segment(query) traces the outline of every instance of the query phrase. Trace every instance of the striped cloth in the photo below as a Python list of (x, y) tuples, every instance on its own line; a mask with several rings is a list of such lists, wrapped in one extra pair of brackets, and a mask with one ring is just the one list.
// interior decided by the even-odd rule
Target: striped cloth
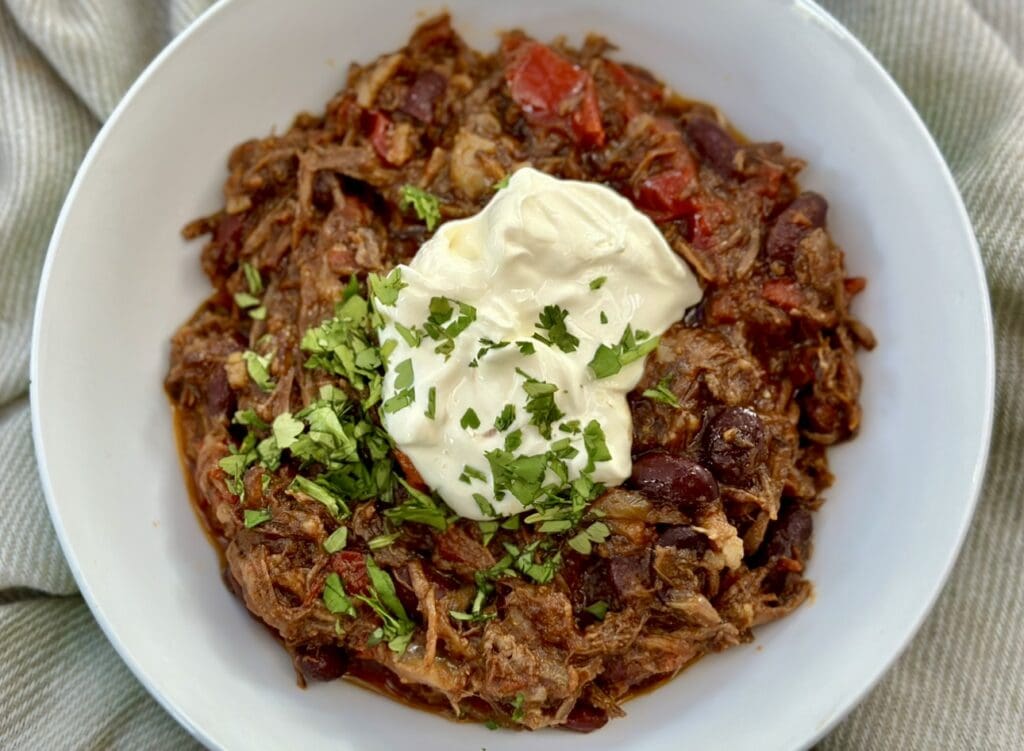
[[(32, 305), (46, 244), (66, 189), (99, 124), (152, 56), (206, 7), (206, 0), (0, 0), (0, 747), (7, 749), (92, 748), (186, 748), (195, 744), (145, 692), (115, 656), (78, 594), (48, 521), (32, 454), (27, 398), (28, 356)], [(912, 646), (859, 708), (820, 745), (825, 749), (1020, 749), (1024, 740), (1024, 244), (1024, 4), (1019, 0), (826, 0), (825, 5), (870, 47), (915, 102), (950, 163), (973, 219), (986, 264), (996, 320), (998, 365), (997, 421), (984, 496), (960, 560), (936, 608)]]

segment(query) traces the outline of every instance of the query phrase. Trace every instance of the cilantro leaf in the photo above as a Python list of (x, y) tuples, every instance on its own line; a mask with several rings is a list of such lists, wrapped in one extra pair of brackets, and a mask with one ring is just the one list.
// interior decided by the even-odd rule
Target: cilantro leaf
[(460, 421), (460, 426), (464, 429), (476, 429), (480, 427), (480, 420), (477, 414), (473, 408), (468, 408), (465, 412)]
[(303, 422), (293, 417), (290, 412), (285, 412), (275, 417), (272, 427), (274, 437), (278, 448), (282, 450), (290, 448), (295, 442), (300, 434), (304, 431), (305, 427)]
[(604, 431), (596, 420), (591, 420), (583, 430), (583, 440), (588, 459), (584, 472), (592, 472), (597, 462), (610, 461), (612, 457), (606, 442)]
[(244, 526), (249, 529), (253, 528), (270, 520), (272, 516), (270, 509), (265, 508), (263, 509), (245, 509), (243, 514)]
[(435, 419), (436, 409), (436, 386), (431, 386), (428, 391), (428, 403), (424, 415), (430, 419)]
[(584, 608), (585, 612), (589, 613), (599, 621), (603, 621), (609, 609), (609, 604), (603, 600), (599, 600)]
[(403, 653), (407, 647), (415, 630), (415, 623), (410, 619), (397, 595), (394, 583), (390, 575), (378, 566), (372, 556), (366, 556), (365, 560), (368, 577), (370, 581), (370, 596), (358, 595), (358, 599), (371, 607), (381, 620), (380, 639), (387, 640), (389, 648), (398, 653)]
[(264, 287), (260, 272), (248, 262), (242, 263), (242, 270), (246, 280), (249, 293), (254, 296), (262, 294)]
[(590, 290), (598, 290), (604, 285), (607, 280), (607, 276), (599, 276), (590, 281), (589, 286)]
[(499, 415), (495, 418), (494, 425), (495, 428), (500, 431), (505, 431), (511, 426), (515, 419), (516, 413), (515, 406), (512, 404), (506, 404)]
[(676, 409), (680, 409), (681, 405), (674, 392), (668, 387), (671, 380), (670, 375), (660, 380), (654, 388), (643, 390), (642, 396), (656, 402), (665, 404)]
[(375, 301), (387, 306), (395, 306), (400, 290), (408, 286), (402, 279), (401, 269), (396, 267), (385, 278), (373, 272), (368, 275), (368, 283), (371, 295)]
[(325, 579), (323, 595), (323, 602), (328, 611), (333, 614), (342, 614), (352, 617), (356, 617), (356, 611), (353, 603), (346, 593), (340, 577), (337, 573), (331, 572)]
[(566, 321), (568, 314), (567, 310), (556, 305), (549, 305), (544, 307), (539, 316), (539, 320), (535, 327), (548, 333), (546, 338), (538, 334), (534, 334), (534, 338), (550, 346), (556, 346), (564, 352), (569, 353), (576, 350), (580, 342), (579, 338), (568, 332)]
[(411, 207), (419, 218), (425, 223), (429, 231), (433, 231), (441, 221), (440, 202), (438, 197), (418, 187), (408, 184), (399, 189), (399, 207), (404, 210)]
[(275, 383), (269, 374), (269, 367), (274, 355), (262, 356), (250, 350), (247, 350), (241, 354), (246, 365), (248, 374), (255, 384), (264, 392), (269, 392), (273, 390)]
[(341, 497), (322, 485), (297, 474), (288, 489), (294, 493), (299, 493), (323, 504), (334, 517), (346, 516), (350, 513), (347, 505)]
[(525, 380), (522, 386), (527, 395), (526, 410), (530, 417), (530, 423), (536, 426), (543, 438), (550, 439), (552, 424), (562, 418), (565, 414), (557, 407), (554, 397), (557, 388), (555, 384), (539, 381), (517, 367), (517, 371)]
[(347, 546), (348, 528), (344, 526), (340, 526), (325, 539), (323, 543), (323, 547), (326, 552), (332, 554), (338, 552)]
[(611, 347), (604, 344), (599, 345), (589, 365), (595, 377), (599, 379), (615, 375), (625, 366), (644, 357), (658, 347), (660, 337), (649, 337), (648, 332), (634, 332), (628, 324), (619, 342)]

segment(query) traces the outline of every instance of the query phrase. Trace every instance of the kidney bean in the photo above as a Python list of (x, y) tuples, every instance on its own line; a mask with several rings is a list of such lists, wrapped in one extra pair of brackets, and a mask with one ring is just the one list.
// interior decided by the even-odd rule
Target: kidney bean
[(444, 93), (447, 87), (447, 79), (437, 71), (427, 69), (418, 73), (406, 96), (405, 100), (401, 107), (402, 111), (422, 122), (429, 123), (433, 120), (435, 100)]
[(338, 678), (345, 674), (347, 667), (347, 656), (343, 648), (327, 645), (305, 645), (298, 648), (294, 656), (294, 661), (297, 667), (307, 679), (318, 681), (330, 681)]
[(765, 456), (765, 437), (763, 423), (758, 415), (750, 408), (727, 407), (706, 420), (702, 436), (704, 458), (718, 479), (732, 485), (742, 486), (748, 484)]
[(811, 540), (813, 529), (813, 518), (807, 510), (799, 506), (791, 506), (780, 515), (779, 519), (772, 523), (768, 532), (768, 541), (765, 547), (765, 553), (769, 559), (778, 558), (787, 558), (803, 563), (809, 558)]
[(734, 160), (740, 146), (731, 135), (717, 123), (708, 118), (697, 117), (687, 121), (685, 127), (686, 133), (701, 154), (716, 171), (725, 177), (731, 177), (736, 175)]
[(703, 555), (709, 548), (707, 537), (690, 526), (680, 525), (668, 527), (659, 535), (657, 544), (663, 547), (672, 547), (682, 550), (691, 550), (698, 555)]
[(594, 731), (604, 726), (608, 721), (608, 716), (605, 710), (596, 707), (582, 700), (578, 700), (570, 712), (563, 725), (566, 729), (585, 733)]
[(651, 587), (650, 550), (639, 554), (628, 556), (619, 556), (609, 560), (609, 575), (616, 594), (622, 603), (644, 597)]
[(689, 457), (675, 455), (659, 451), (655, 451), (642, 456), (634, 462), (631, 480), (632, 485), (653, 500), (683, 506), (694, 506), (712, 503), (718, 498), (719, 492), (717, 482), (709, 470)]
[(791, 267), (796, 250), (801, 240), (814, 229), (824, 227), (828, 208), (827, 201), (819, 194), (812, 192), (803, 192), (778, 216), (768, 233), (766, 243), (766, 253), (769, 261), (781, 263), (788, 268)]

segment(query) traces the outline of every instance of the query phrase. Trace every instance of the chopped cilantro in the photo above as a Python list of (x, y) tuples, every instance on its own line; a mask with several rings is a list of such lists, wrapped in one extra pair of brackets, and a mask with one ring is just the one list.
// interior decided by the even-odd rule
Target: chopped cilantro
[(495, 428), (500, 431), (505, 431), (511, 426), (515, 419), (516, 415), (515, 405), (511, 404), (506, 404), (499, 415), (495, 418), (494, 425)]
[(237, 306), (242, 309), (252, 308), (258, 306), (260, 303), (260, 299), (246, 292), (239, 292), (234, 294), (233, 298)]
[(402, 281), (401, 268), (395, 268), (385, 277), (372, 273), (368, 275), (368, 283), (371, 295), (374, 300), (386, 306), (394, 306), (397, 301), (399, 291), (408, 285)]
[(530, 423), (536, 426), (543, 438), (551, 439), (551, 425), (565, 415), (557, 406), (553, 397), (558, 388), (555, 384), (539, 381), (517, 367), (517, 371), (525, 380), (523, 388), (527, 395), (526, 410), (530, 417)]
[(296, 441), (299, 435), (304, 431), (305, 427), (303, 422), (293, 417), (290, 412), (285, 412), (275, 417), (272, 427), (274, 437), (278, 448), (282, 450), (290, 448)]
[(603, 344), (599, 345), (589, 365), (596, 378), (605, 378), (616, 374), (625, 366), (644, 357), (656, 348), (659, 342), (659, 337), (649, 337), (648, 332), (639, 331), (634, 333), (628, 324), (619, 342), (613, 348)]
[(242, 263), (242, 270), (245, 277), (249, 293), (254, 296), (262, 294), (264, 287), (261, 276), (259, 271), (248, 262)]
[(418, 187), (408, 184), (400, 188), (399, 199), (399, 207), (404, 210), (411, 207), (419, 218), (425, 223), (429, 231), (433, 231), (437, 225), (441, 222), (440, 201), (438, 197)]
[(589, 555), (592, 550), (592, 543), (596, 544), (604, 542), (610, 534), (610, 530), (604, 522), (596, 521), (591, 524), (587, 529), (581, 531), (573, 537), (568, 540), (568, 545), (578, 552), (583, 555)]
[(326, 552), (333, 554), (345, 548), (347, 544), (348, 528), (344, 526), (340, 526), (325, 539), (323, 543), (323, 547)]
[(387, 519), (395, 523), (404, 523), (409, 522), (425, 524), (441, 531), (447, 529), (447, 519), (444, 511), (432, 497), (414, 488), (399, 476), (398, 481), (405, 489), (409, 497), (406, 501), (399, 505), (385, 510), (384, 515)]
[(493, 612), (487, 613), (469, 613), (451, 610), (450, 609), (449, 614), (452, 619), (465, 622), (481, 622), (495, 618), (497, 614)]
[(599, 276), (590, 281), (589, 286), (590, 290), (598, 290), (604, 285), (607, 280), (607, 276)]
[(273, 390), (275, 383), (269, 374), (269, 367), (274, 355), (262, 356), (250, 350), (243, 352), (242, 357), (246, 364), (248, 374), (253, 381), (259, 388), (265, 392), (269, 392)]
[(523, 692), (518, 692), (516, 695), (512, 704), (512, 710), (511, 719), (515, 722), (520, 723), (524, 720), (525, 714), (523, 707), (525, 699)]
[(414, 380), (413, 364), (411, 359), (407, 359), (399, 363), (395, 368), (396, 375), (394, 385), (395, 389), (400, 391), (412, 387)]
[(598, 620), (603, 621), (609, 609), (609, 604), (603, 600), (599, 600), (584, 608), (584, 610)]
[(436, 387), (431, 386), (428, 391), (428, 403), (424, 415), (430, 419), (435, 419), (436, 409)]
[(654, 388), (644, 390), (641, 395), (656, 402), (662, 403), (677, 409), (681, 408), (681, 404), (675, 394), (669, 387), (671, 377), (667, 376), (660, 380)]
[(375, 550), (390, 546), (392, 544), (397, 540), (400, 535), (400, 531), (396, 531), (392, 533), (383, 535), (379, 535), (369, 540), (367, 544), (370, 550)]
[(289, 486), (290, 491), (301, 494), (321, 503), (334, 517), (347, 516), (349, 512), (348, 506), (342, 498), (324, 486), (302, 476), (298, 474)]
[(394, 321), (393, 324), (401, 336), (410, 347), (415, 348), (419, 346), (421, 339), (421, 335), (417, 327), (409, 328), (397, 321)]
[(583, 430), (583, 439), (588, 461), (584, 472), (592, 472), (597, 462), (611, 461), (611, 454), (606, 442), (604, 431), (596, 420), (591, 420)]
[(356, 611), (351, 599), (346, 593), (340, 577), (336, 572), (329, 573), (325, 580), (323, 595), (323, 602), (328, 611), (333, 614), (342, 614), (355, 618)]
[(493, 185), (493, 190), (497, 191), (508, 187), (509, 181), (511, 177), (511, 173), (507, 174), (500, 180)]
[(604, 310), (600, 311), (600, 323), (603, 324), (607, 324), (608, 322), (608, 318)]
[(366, 556), (365, 560), (368, 577), (370, 581), (370, 596), (360, 595), (356, 597), (371, 607), (381, 620), (382, 624), (373, 637), (377, 642), (385, 640), (392, 651), (402, 654), (411, 640), (416, 624), (410, 619), (397, 595), (394, 583), (390, 575), (378, 566), (372, 556)]
[(532, 342), (526, 341), (517, 341), (516, 344), (521, 354), (528, 356), (535, 354), (536, 350), (535, 346)]
[(496, 514), (495, 510), (488, 499), (483, 495), (479, 493), (474, 493), (472, 496), (478, 508), (485, 516), (494, 517)]
[(480, 480), (478, 481), (486, 482), (487, 478), (483, 472), (467, 464), (464, 467), (459, 479), (467, 484), (473, 479)]
[(464, 429), (476, 429), (480, 427), (480, 420), (477, 414), (473, 408), (468, 408), (465, 412), (460, 421), (460, 426)]
[(546, 337), (534, 333), (534, 338), (550, 346), (556, 346), (564, 352), (569, 353), (575, 351), (580, 342), (579, 338), (568, 332), (566, 321), (569, 311), (556, 305), (549, 305), (544, 307), (539, 316), (539, 320), (535, 327), (548, 333)]
[(397, 393), (385, 401), (382, 406), (384, 412), (390, 414), (395, 413), (411, 405), (415, 401), (414, 391), (411, 389), (406, 389)]
[(270, 509), (265, 508), (263, 509), (245, 509), (243, 515), (245, 527), (250, 529), (270, 520), (272, 516)]
[(253, 308), (248, 311), (250, 318), (260, 321), (265, 320), (267, 311), (265, 305), (260, 305), (260, 306)]

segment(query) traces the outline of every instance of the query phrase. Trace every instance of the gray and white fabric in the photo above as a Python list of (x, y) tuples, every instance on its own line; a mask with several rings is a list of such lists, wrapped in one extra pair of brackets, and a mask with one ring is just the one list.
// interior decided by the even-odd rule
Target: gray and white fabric
[[(78, 165), (103, 120), (148, 61), (210, 3), (204, 0), (0, 0), (0, 749), (187, 748), (195, 744), (147, 694), (116, 656), (79, 596), (47, 516), (32, 451), (27, 390), (32, 309), (46, 245), (62, 201)], [(918, 108), (949, 162), (971, 214), (984, 257), (996, 319), (998, 374), (996, 427), (984, 494), (959, 562), (937, 606), (913, 644), (862, 705), (820, 745), (825, 749), (1020, 749), (1024, 743), (1024, 89), (1024, 0), (826, 0), (823, 4), (856, 34), (890, 71)]]

